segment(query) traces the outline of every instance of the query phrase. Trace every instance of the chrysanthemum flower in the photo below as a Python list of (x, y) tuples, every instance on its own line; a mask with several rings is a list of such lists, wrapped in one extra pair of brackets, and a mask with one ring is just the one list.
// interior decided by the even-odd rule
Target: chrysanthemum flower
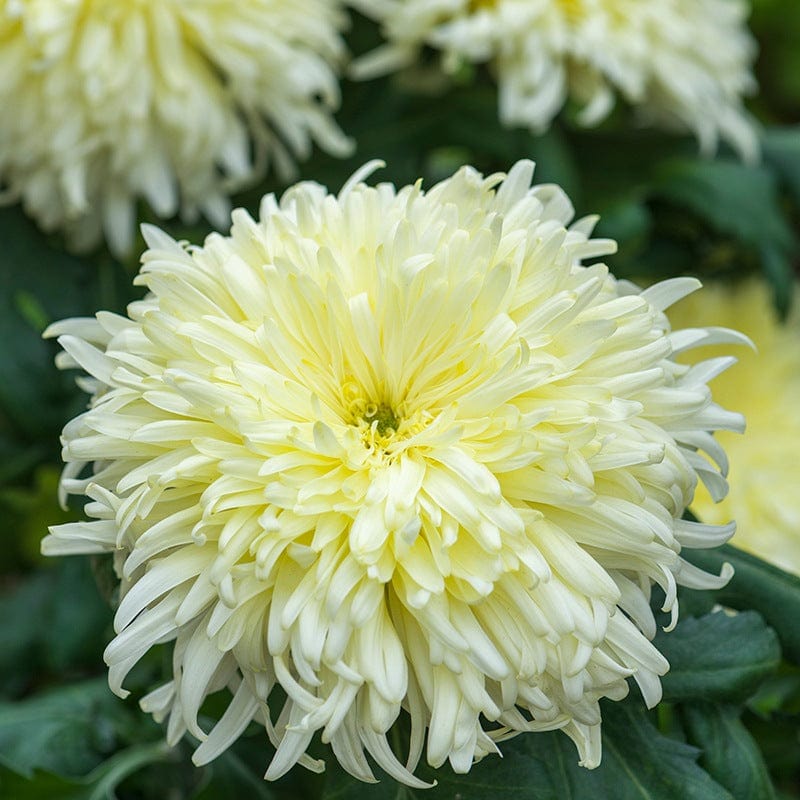
[[(735, 324), (752, 339), (758, 351), (743, 352), (740, 363), (713, 382), (715, 396), (722, 402), (743, 412), (748, 420), (748, 436), (738, 437), (722, 432), (719, 439), (731, 458), (731, 495), (717, 505), (702, 486), (695, 495), (691, 509), (704, 521), (714, 523), (724, 521), (730, 513), (737, 519), (738, 529), (733, 544), (771, 561), (784, 569), (800, 574), (800, 461), (800, 417), (797, 412), (800, 388), (800, 292), (796, 292), (796, 301), (790, 318), (784, 323), (779, 320), (773, 304), (769, 287), (761, 280), (750, 280), (737, 285), (713, 285), (671, 309), (669, 315), (673, 324), (718, 325)], [(710, 349), (699, 354), (714, 355)]]
[[(728, 578), (706, 575), (682, 559), (681, 547), (712, 547), (732, 535), (732, 526), (714, 527), (681, 521), (699, 476), (720, 496), (725, 481), (701, 451), (723, 460), (710, 430), (742, 428), (742, 418), (713, 404), (706, 382), (729, 362), (711, 361), (690, 369), (672, 357), (702, 342), (734, 342), (743, 338), (731, 331), (695, 329), (672, 332), (662, 309), (700, 285), (693, 279), (670, 280), (644, 292), (616, 281), (602, 264), (580, 264), (615, 250), (613, 241), (588, 238), (595, 219), (575, 222), (569, 200), (556, 185), (529, 187), (534, 165), (520, 161), (509, 174), (484, 177), (468, 167), (432, 188), (363, 185), (370, 163), (335, 196), (311, 182), (263, 200), (259, 222), (236, 210), (230, 237), (211, 235), (202, 248), (188, 248), (150, 227), (139, 282), (151, 292), (123, 317), (108, 312), (51, 326), (64, 349), (59, 365), (86, 369), (90, 409), (65, 426), (63, 492), (87, 495), (90, 521), (55, 527), (42, 546), (46, 554), (114, 552), (123, 596), (115, 617), (117, 635), (105, 652), (112, 689), (121, 694), (126, 673), (154, 644), (174, 641), (174, 675), (142, 702), (159, 719), (167, 717), (170, 743), (188, 731), (201, 740), (194, 761), (206, 764), (232, 743), (252, 720), (262, 724), (277, 750), (265, 776), (276, 779), (296, 763), (322, 768), (304, 753), (317, 730), (346, 770), (365, 781), (374, 779), (365, 752), (398, 781), (421, 785), (412, 774), (420, 758), (461, 772), (515, 733), (562, 728), (575, 742), (584, 766), (600, 763), (600, 697), (624, 698), (632, 675), (650, 706), (658, 702), (667, 662), (650, 642), (657, 628), (648, 603), (652, 584), (664, 587), (664, 607), (677, 616), (676, 586), (719, 587)], [(223, 689), (233, 695), (226, 713), (209, 732), (197, 722), (205, 697)], [(405, 753), (396, 752), (386, 738), (404, 710), (412, 732)]]
[(755, 48), (744, 22), (748, 8), (743, 0), (495, 0), (350, 0), (351, 4), (380, 23), (387, 43), (358, 61), (353, 68), (356, 76), (369, 77), (414, 63), (424, 45), (442, 51), (444, 69), (454, 73), (462, 63), (489, 63), (499, 83), (499, 114), (504, 125), (527, 127), (537, 132), (545, 130), (570, 96), (583, 107), (578, 119), (590, 127), (601, 121), (613, 107), (616, 93), (639, 109), (643, 119), (674, 128), (692, 130), (706, 152), (714, 149), (721, 135), (747, 158), (753, 158), (759, 149), (752, 123), (742, 108), (741, 97), (755, 86), (750, 67)]
[(245, 2), (211, 0), (6, 0), (0, 3), (0, 163), (0, 186), (6, 199), (19, 200), (45, 230), (65, 229), (74, 247), (94, 246), (103, 234), (114, 252), (123, 254), (131, 248), (138, 200), (143, 198), (158, 216), (169, 218), (179, 211), (189, 220), (201, 213), (219, 226), (229, 218), (228, 194), (260, 174), (270, 161), (285, 173), (296, 158), (307, 157), (314, 140), (332, 153), (344, 154), (350, 145), (330, 117), (340, 98), (335, 69), (345, 49), (338, 32), (345, 22), (340, 0), (249, 0)]

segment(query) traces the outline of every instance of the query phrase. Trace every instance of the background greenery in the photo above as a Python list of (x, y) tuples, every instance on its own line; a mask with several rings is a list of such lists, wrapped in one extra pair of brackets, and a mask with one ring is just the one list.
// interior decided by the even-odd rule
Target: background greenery
[[(56, 346), (39, 338), (49, 321), (106, 309), (121, 311), (136, 295), (130, 284), (137, 262), (118, 263), (104, 250), (82, 258), (65, 253), (59, 238), (44, 237), (16, 206), (0, 210), (0, 580), (0, 797), (10, 800), (180, 800), (317, 798), (524, 798), (755, 800), (800, 797), (800, 580), (733, 549), (696, 555), (699, 564), (716, 569), (727, 559), (738, 570), (730, 586), (715, 595), (683, 591), (681, 624), (656, 642), (673, 666), (663, 683), (665, 703), (647, 713), (634, 688), (630, 700), (604, 706), (604, 761), (592, 773), (578, 767), (573, 745), (560, 733), (522, 736), (504, 745), (505, 758), (487, 758), (466, 777), (439, 770), (437, 789), (419, 793), (386, 781), (368, 788), (338, 770), (333, 760), (322, 777), (297, 768), (275, 785), (260, 780), (271, 754), (263, 729), (254, 729), (209, 767), (191, 766), (189, 743), (166, 749), (161, 728), (138, 710), (135, 700), (157, 681), (169, 654), (152, 652), (130, 677), (134, 697), (122, 702), (107, 689), (101, 651), (111, 637), (113, 578), (104, 559), (68, 558), (47, 563), (39, 554), (39, 542), (48, 525), (81, 517), (78, 507), (63, 512), (56, 503), (60, 427), (86, 404), (72, 379), (52, 367)], [(388, 162), (380, 177), (403, 184), (422, 176), (429, 184), (468, 162), (483, 171), (505, 170), (520, 156), (537, 160), (537, 182), (558, 181), (571, 196), (579, 214), (601, 213), (598, 235), (617, 238), (621, 252), (610, 261), (617, 275), (649, 280), (687, 273), (728, 280), (759, 271), (770, 281), (777, 309), (787, 312), (800, 256), (800, 4), (797, 0), (759, 0), (751, 24), (762, 46), (757, 71), (762, 90), (751, 106), (764, 125), (762, 163), (745, 166), (724, 148), (715, 159), (700, 158), (692, 139), (630, 128), (631, 111), (622, 107), (599, 130), (578, 129), (569, 108), (544, 137), (499, 127), (495, 91), (486, 73), (469, 71), (445, 86), (405, 78), (345, 85), (340, 125), (359, 142), (353, 158), (341, 162), (319, 154), (302, 166), (300, 177), (318, 180), (335, 190), (358, 165), (375, 156)], [(357, 19), (349, 39), (355, 53), (371, 48), (378, 36), (373, 26)], [(254, 212), (261, 193), (283, 189), (268, 180), (236, 199)], [(167, 225), (172, 234), (199, 242), (209, 229)], [(710, 612), (715, 602), (744, 612), (734, 616)], [(156, 220), (144, 206), (140, 217)], [(214, 697), (206, 711), (214, 717)]]

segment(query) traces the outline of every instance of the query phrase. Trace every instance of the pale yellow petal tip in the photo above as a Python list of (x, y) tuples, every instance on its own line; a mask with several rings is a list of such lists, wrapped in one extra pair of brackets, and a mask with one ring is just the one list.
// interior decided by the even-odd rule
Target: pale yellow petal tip
[(730, 582), (733, 577), (735, 573), (735, 569), (732, 564), (728, 562), (724, 562), (722, 566), (719, 578), (721, 583), (723, 584), (722, 588)]
[(40, 555), (46, 556), (59, 555), (58, 548), (55, 544), (53, 538), (54, 526), (48, 527), (50, 535), (44, 537), (40, 543)]
[(346, 182), (340, 191), (338, 197), (341, 203), (357, 185), (363, 184), (365, 180), (377, 171), (386, 167), (386, 162), (380, 159), (374, 159), (366, 163), (353, 173), (353, 174)]

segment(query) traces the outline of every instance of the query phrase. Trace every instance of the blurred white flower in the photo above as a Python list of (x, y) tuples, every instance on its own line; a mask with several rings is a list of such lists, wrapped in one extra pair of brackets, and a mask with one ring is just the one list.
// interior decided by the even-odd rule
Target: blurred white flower
[(355, 62), (354, 75), (367, 78), (414, 63), (424, 45), (442, 51), (444, 69), (453, 73), (465, 62), (488, 62), (499, 83), (499, 115), (504, 125), (527, 127), (536, 132), (545, 130), (570, 97), (583, 107), (578, 120), (589, 126), (598, 124), (612, 109), (616, 94), (637, 108), (645, 121), (691, 131), (697, 136), (704, 151), (713, 151), (719, 137), (728, 141), (748, 160), (757, 156), (758, 144), (752, 121), (742, 107), (741, 98), (756, 87), (749, 67), (756, 48), (745, 24), (747, 4), (741, 0), (487, 0), (349, 0), (354, 7), (380, 22), (387, 43)]
[(113, 252), (124, 255), (132, 245), (138, 199), (144, 199), (158, 216), (168, 218), (179, 212), (190, 221), (202, 213), (219, 227), (230, 216), (228, 194), (262, 174), (270, 161), (286, 175), (296, 158), (307, 157), (314, 141), (332, 153), (345, 154), (350, 146), (330, 115), (340, 101), (336, 69), (345, 49), (339, 33), (345, 21), (339, 0), (250, 0), (243, 2), (207, 0), (0, 0), (0, 184), (6, 200), (18, 200), (46, 231), (65, 229), (72, 245), (80, 250), (95, 245), (104, 234)]
[[(800, 393), (800, 292), (796, 292), (793, 312), (785, 324), (779, 320), (772, 301), (770, 289), (763, 280), (750, 280), (737, 285), (714, 284), (671, 309), (669, 316), (675, 325), (735, 325), (751, 338), (758, 351), (742, 352), (739, 364), (716, 379), (713, 384), (715, 397), (744, 413), (748, 422), (748, 436), (739, 437), (723, 432), (718, 437), (731, 459), (730, 481), (732, 492), (721, 503), (715, 504), (707, 492), (700, 486), (691, 507), (700, 519), (714, 524), (734, 516), (737, 521), (737, 533), (732, 543), (789, 571), (800, 574), (800, 432), (800, 417), (797, 412)], [(704, 349), (697, 354), (714, 355)]]
[[(211, 235), (203, 247), (187, 248), (151, 228), (138, 282), (151, 292), (123, 317), (105, 312), (51, 326), (64, 349), (59, 366), (84, 368), (91, 407), (65, 427), (63, 492), (88, 496), (88, 521), (54, 527), (42, 547), (46, 554), (114, 552), (123, 594), (106, 658), (116, 693), (133, 665), (157, 643), (174, 641), (174, 675), (142, 702), (159, 719), (169, 716), (168, 740), (175, 743), (187, 729), (202, 742), (193, 758), (203, 765), (228, 747), (254, 719), (278, 749), (265, 776), (276, 779), (297, 763), (321, 769), (305, 752), (317, 730), (346, 770), (364, 781), (374, 780), (365, 751), (394, 779), (424, 786), (413, 774), (426, 743), (428, 764), (450, 763), (460, 773), (515, 733), (561, 728), (573, 739), (587, 768), (601, 761), (599, 698), (624, 698), (632, 675), (650, 706), (658, 702), (667, 662), (650, 642), (657, 628), (648, 602), (652, 583), (664, 587), (666, 608), (677, 619), (676, 586), (720, 587), (729, 575), (709, 576), (682, 560), (682, 547), (712, 547), (728, 539), (734, 530), (681, 521), (700, 476), (718, 498), (726, 482), (700, 452), (722, 459), (710, 431), (742, 428), (742, 418), (714, 404), (705, 382), (729, 362), (709, 361), (690, 370), (672, 357), (703, 342), (739, 342), (732, 331), (672, 331), (662, 309), (699, 286), (693, 278), (668, 281), (643, 292), (615, 280), (604, 265), (580, 263), (615, 251), (614, 241), (589, 238), (594, 217), (571, 224), (572, 206), (558, 186), (530, 186), (534, 165), (520, 161), (509, 174), (484, 177), (468, 167), (431, 189), (360, 183), (377, 165), (367, 164), (335, 197), (315, 183), (298, 184), (281, 198), (264, 197), (259, 222), (236, 210), (230, 237)], [(226, 713), (210, 732), (199, 726), (198, 713), (206, 696), (224, 688), (233, 695)], [(410, 717), (408, 752), (398, 753), (386, 740), (403, 708)]]

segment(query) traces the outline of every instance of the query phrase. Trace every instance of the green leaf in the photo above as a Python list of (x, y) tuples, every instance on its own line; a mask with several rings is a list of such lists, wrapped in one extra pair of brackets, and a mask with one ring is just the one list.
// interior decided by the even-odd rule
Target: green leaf
[[(268, 745), (262, 728), (256, 736), (246, 736), (239, 740), (203, 769), (204, 775), (197, 790), (191, 796), (192, 800), (217, 800), (221, 798), (245, 798), (249, 800), (281, 800), (284, 796), (283, 787), (295, 778), (301, 782), (310, 778), (319, 780), (317, 776), (302, 768), (295, 767), (289, 774), (276, 783), (264, 781), (263, 774), (274, 751)], [(291, 794), (292, 800), (300, 800), (307, 795), (300, 790)]]
[(604, 746), (603, 764), (597, 771), (604, 770), (605, 795), (579, 795), (575, 799), (605, 797), (611, 800), (715, 800), (735, 800), (732, 796), (696, 763), (699, 751), (681, 742), (663, 736), (652, 724), (646, 712), (632, 703), (613, 704), (607, 703), (603, 708)]
[(576, 128), (569, 131), (569, 142), (580, 180), (581, 193), (577, 198), (571, 195), (579, 210), (579, 214), (598, 213), (603, 217), (609, 209), (631, 200), (641, 200), (647, 195), (659, 168), (666, 158), (674, 158), (688, 152), (694, 152), (694, 144), (686, 137), (679, 137), (650, 130), (636, 130), (627, 125), (620, 125), (616, 130)]
[(778, 637), (757, 612), (748, 611), (732, 616), (720, 612), (708, 614), (702, 618), (683, 618), (672, 633), (659, 632), (654, 643), (670, 663), (670, 670), (662, 680), (665, 700), (674, 702), (697, 699), (734, 701), (743, 700), (754, 693), (765, 678), (776, 670), (780, 664), (781, 652)]
[(690, 209), (720, 232), (758, 248), (766, 241), (785, 249), (791, 248), (794, 237), (780, 207), (775, 176), (767, 167), (746, 165), (736, 161), (692, 159), (676, 159), (663, 164), (653, 190), (654, 195)]
[(102, 307), (122, 312), (126, 303), (141, 291), (130, 286), (131, 275), (107, 257), (80, 258), (66, 253), (39, 230), (18, 206), (0, 209), (0, 235), (3, 245), (0, 255), (0, 341), (14, 345), (0, 347), (0, 450), (0, 480), (19, 476), (40, 460), (58, 454), (58, 435), (64, 423), (86, 406), (86, 396), (74, 386), (74, 375), (59, 372), (52, 363), (57, 346), (41, 339), (42, 328), (48, 323), (65, 317), (91, 315)]
[[(321, 800), (411, 800), (417, 796), (415, 792), (407, 787), (399, 784), (384, 775), (378, 784), (365, 784), (342, 770), (337, 764), (328, 763), (326, 767), (327, 778)], [(436, 789), (425, 793), (426, 796), (436, 797)]]
[(69, 779), (47, 774), (37, 775), (33, 781), (9, 771), (0, 771), (0, 796), (17, 800), (117, 800), (116, 788), (129, 776), (146, 765), (165, 760), (169, 757), (169, 750), (165, 744), (160, 742), (136, 745), (118, 753), (103, 763), (85, 777)]
[(699, 761), (705, 769), (736, 798), (746, 798), (750, 800), (774, 800), (775, 792), (765, 763), (758, 746), (740, 719), (741, 709), (729, 706), (719, 706), (706, 703), (685, 705), (682, 713), (689, 740), (703, 751)]
[(797, 241), (781, 204), (775, 174), (766, 166), (745, 165), (739, 162), (722, 160), (678, 159), (663, 164), (653, 188), (653, 196), (687, 208), (717, 231), (751, 248), (758, 254), (764, 273), (774, 290), (776, 305), (783, 315), (788, 311), (793, 292), (793, 273), (791, 257), (797, 246)]
[(776, 712), (782, 712), (787, 715), (800, 715), (800, 668), (783, 661), (778, 672), (764, 681), (755, 695), (748, 700), (747, 707), (755, 714), (763, 718), (768, 718)]
[(4, 551), (3, 568), (12, 570), (17, 566), (39, 565), (44, 559), (40, 552), (40, 543), (49, 526), (75, 520), (79, 512), (69, 509), (65, 510), (60, 507), (58, 500), (58, 488), (61, 469), (53, 465), (43, 465), (36, 469), (28, 486), (3, 486), (0, 479), (0, 515), (8, 529), (14, 529), (14, 538), (7, 542)]
[(685, 551), (684, 555), (689, 561), (707, 571), (719, 573), (724, 563), (729, 562), (736, 571), (727, 586), (714, 592), (714, 597), (722, 605), (741, 610), (752, 609), (760, 613), (769, 625), (777, 632), (784, 655), (795, 663), (800, 663), (800, 577), (789, 574), (758, 558), (729, 545), (711, 550), (699, 550)]
[(30, 574), (11, 592), (0, 596), (0, 696), (18, 694), (29, 689), (32, 680), (41, 680), (51, 674), (61, 676), (64, 672), (79, 666), (102, 667), (102, 651), (107, 639), (106, 631), (112, 618), (111, 608), (101, 598), (87, 559), (78, 557), (58, 559), (49, 569)]
[(760, 257), (763, 273), (773, 292), (775, 306), (784, 321), (787, 317), (793, 301), (795, 280), (794, 275), (794, 269), (791, 261), (779, 246), (771, 242), (765, 242), (760, 249)]
[(634, 701), (603, 704), (603, 761), (599, 768), (590, 771), (580, 767), (575, 747), (563, 733), (524, 734), (502, 744), (503, 757), (488, 756), (465, 775), (456, 775), (447, 766), (438, 770), (420, 769), (423, 779), (437, 781), (437, 786), (429, 790), (413, 790), (386, 779), (374, 786), (367, 786), (346, 775), (334, 765), (329, 764), (330, 774), (322, 800), (446, 800), (585, 800), (688, 800), (733, 800), (732, 796), (697, 765), (698, 749), (664, 736), (652, 725), (648, 714)]
[(614, 274), (619, 278), (626, 274), (641, 278), (647, 265), (642, 263), (642, 254), (652, 234), (653, 224), (652, 213), (640, 197), (633, 197), (622, 201), (606, 209), (599, 221), (596, 231), (598, 237), (615, 239), (619, 248), (613, 259)]
[(192, 797), (192, 800), (218, 800), (218, 798), (231, 798), (240, 797), (249, 800), (274, 800), (275, 796), (270, 784), (265, 781), (260, 773), (255, 771), (248, 765), (240, 760), (234, 753), (226, 752), (214, 761), (210, 767), (208, 779)]
[(796, 202), (800, 204), (800, 126), (768, 129), (763, 136), (763, 150), (766, 161), (774, 167), (779, 178), (793, 194)]
[(118, 743), (118, 733), (128, 712), (123, 704), (110, 691), (104, 678), (80, 683), (66, 685), (15, 703), (0, 703), (0, 763), (23, 776), (30, 777), (35, 770), (43, 770), (61, 775), (80, 775), (95, 767)]
[[(800, 771), (800, 749), (795, 744), (798, 739), (798, 721), (797, 716), (777, 714), (768, 719), (748, 717), (748, 727), (754, 738), (776, 788), (779, 790), (791, 787), (797, 788)], [(797, 793), (793, 792), (792, 796), (796, 799)]]

